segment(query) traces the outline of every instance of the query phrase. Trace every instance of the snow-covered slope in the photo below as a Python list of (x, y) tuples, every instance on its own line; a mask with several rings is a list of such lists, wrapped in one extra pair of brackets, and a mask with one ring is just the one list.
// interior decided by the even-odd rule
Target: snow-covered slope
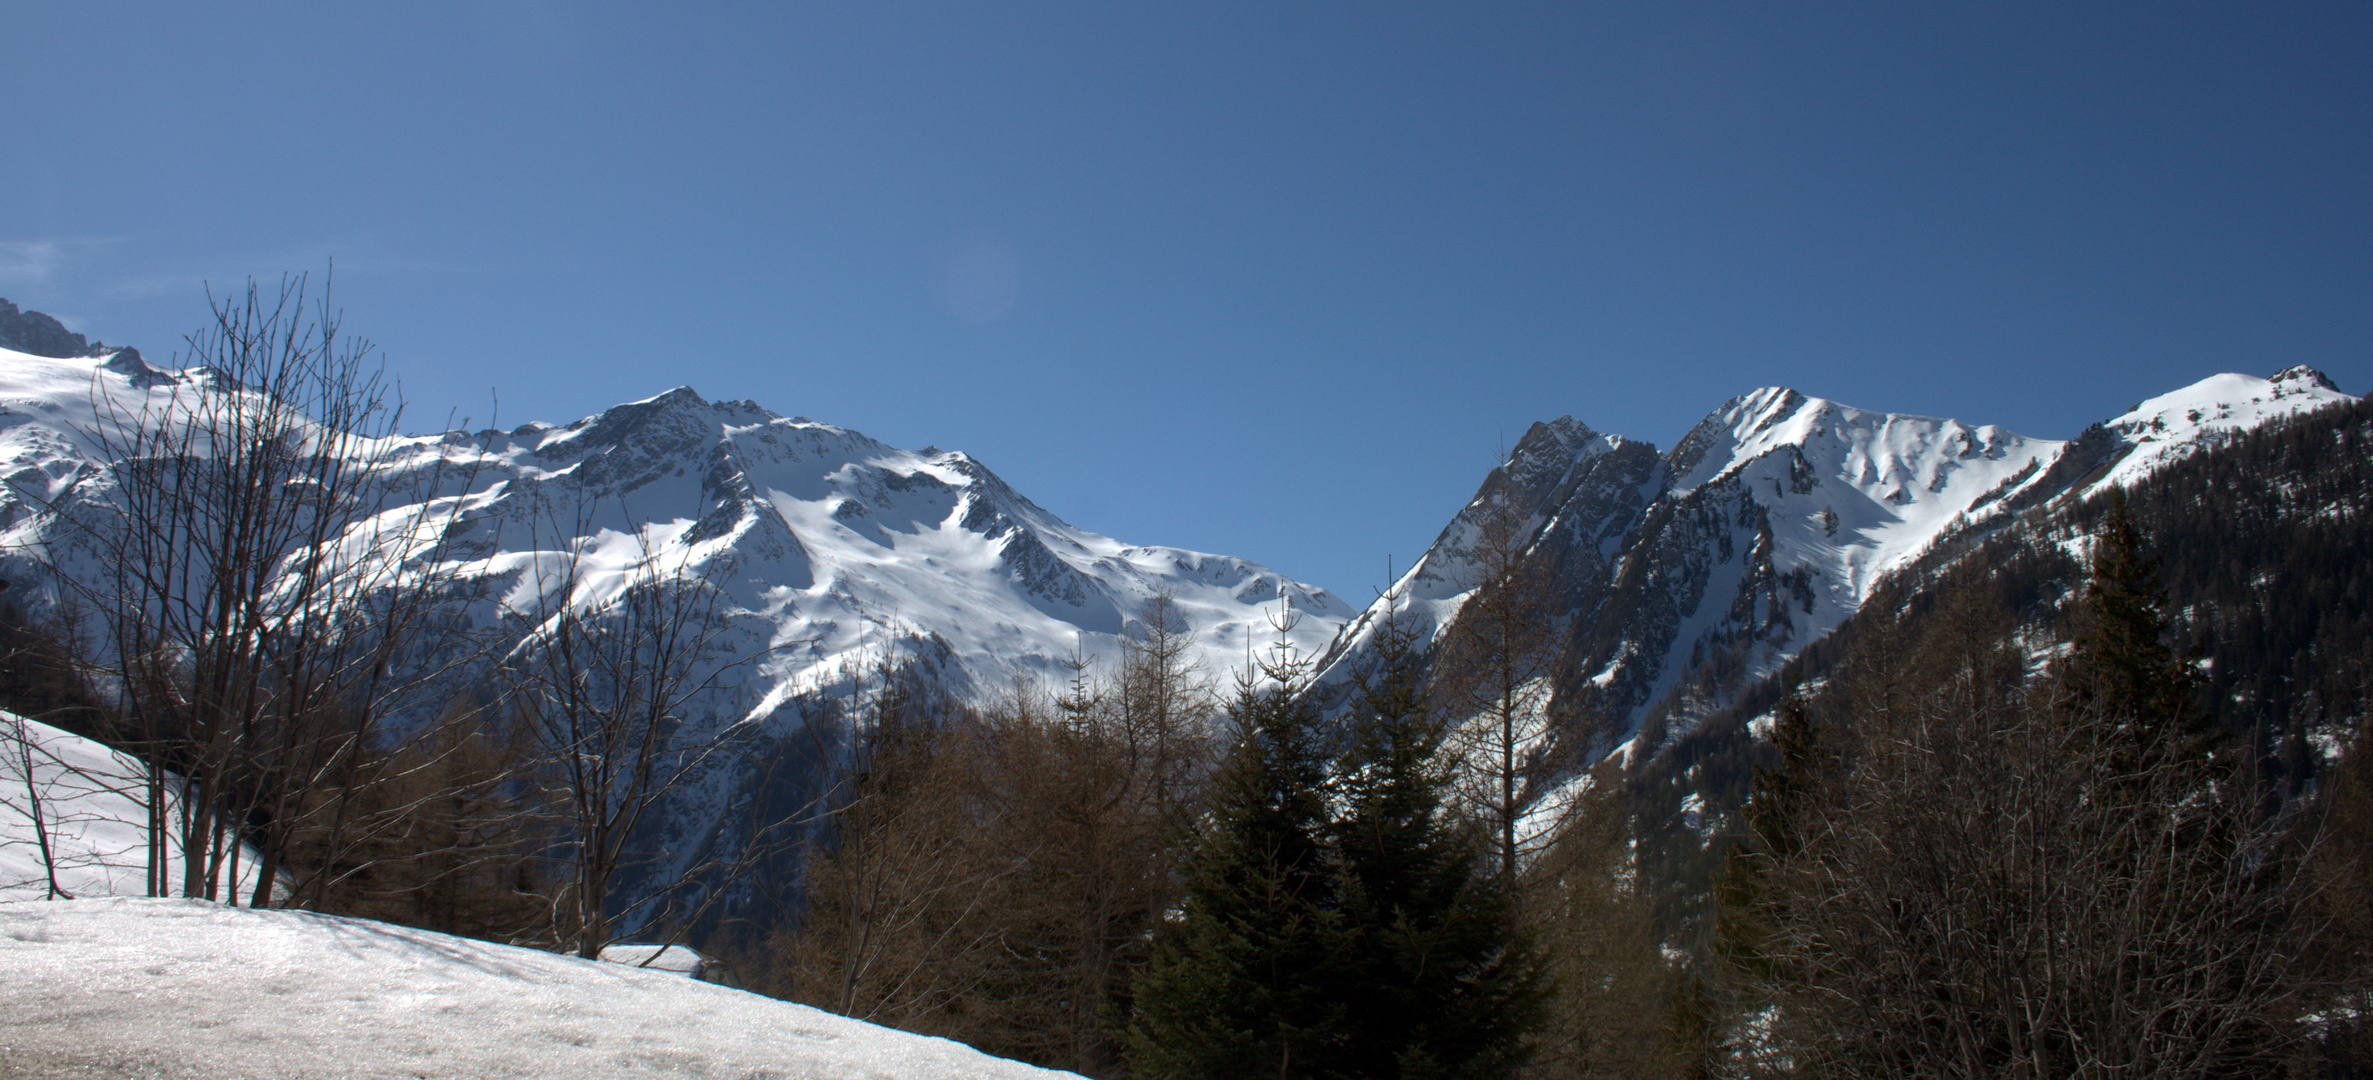
[(2267, 378), (2225, 373), (2139, 403), (2129, 411), (2102, 424), (2127, 450), (2094, 486), (2129, 484), (2168, 464), (2268, 422), (2350, 400), (2324, 374), (2311, 367), (2295, 366)]
[(665, 972), (592, 961), (373, 922), (294, 911), (235, 908), (188, 900), (118, 898), (0, 904), (0, 1076), (206, 1077), (245, 1080), (307, 1076), (373, 1078), (619, 1077), (812, 1078), (816, 1080), (956, 1080), (1072, 1077), (993, 1057), (951, 1041), (913, 1035)]
[[(146, 861), (138, 763), (95, 742), (0, 712), (0, 1076), (287, 1077), (800, 1077), (878, 1080), (1070, 1076), (984, 1055), (958, 1043), (918, 1036), (690, 979), (680, 970), (591, 961), (359, 919), (219, 905), (199, 900), (143, 898)], [(57, 885), (77, 899), (49, 899), (52, 864)], [(35, 816), (49, 835), (46, 858)]]
[[(1400, 615), (1433, 634), (1453, 620), (1475, 581), (1471, 548), (1487, 505), (1504, 495), (1527, 514), (1522, 545), (1551, 570), (1563, 623), (1552, 682), (1560, 723), (1544, 729), (1609, 747), (1653, 727), (1652, 743), (1677, 734), (1742, 686), (1764, 677), (1857, 611), (1880, 581), (1947, 536), (2047, 502), (2129, 484), (2192, 452), (2273, 419), (2351, 399), (2313, 369), (2293, 368), (2268, 379), (2224, 374), (2153, 399), (2066, 442), (2029, 438), (1990, 425), (1862, 410), (1773, 386), (1725, 402), (1660, 458), (1651, 446), (1593, 432), (1569, 416), (1534, 428), (1399, 585)], [(1329, 662), (1325, 678), (1339, 688), (1363, 662), (1384, 601), (1360, 615)]]
[[(93, 741), (8, 712), (0, 712), (0, 901), (46, 899), (62, 892), (71, 898), (145, 894), (150, 858), (148, 851), (146, 769), (138, 760)], [(178, 887), (184, 868), (178, 836), (170, 827), (164, 840), (164, 879)], [(236, 880), (241, 894), (253, 891), (257, 862), (252, 847), (243, 847)], [(178, 823), (177, 801), (168, 777), (164, 820)]]
[(1957, 525), (2035, 480), (2065, 445), (1953, 420), (1865, 411), (1781, 388), (1765, 388), (1728, 402), (1693, 429), (1665, 459), (1670, 479), (1657, 504), (1670, 512), (1624, 554), (1647, 614), (1636, 633), (1622, 633), (1600, 616), (1601, 639), (1620, 643), (1588, 657), (1586, 684), (1602, 692), (1601, 706), (1628, 706), (1627, 729), (1711, 661), (1748, 680), (1759, 678), (1856, 611), (1875, 583)]
[[(1245, 560), (1163, 547), (1132, 546), (1075, 528), (1018, 493), (961, 451), (895, 449), (844, 428), (772, 414), (751, 401), (708, 402), (687, 387), (563, 426), (529, 424), (508, 432), (448, 433), (373, 449), (383, 470), (436, 476), (447, 484), (427, 520), (461, 538), (454, 548), (468, 576), (521, 579), (538, 556), (580, 559), (580, 603), (599, 603), (643, 566), (708, 578), (735, 601), (756, 647), (773, 650), (743, 715), (836, 678), (841, 662), (861, 651), (905, 644), (937, 658), (958, 692), (1003, 690), (1017, 674), (1051, 675), (1077, 648), (1106, 657), (1156, 591), (1172, 593), (1200, 657), (1215, 674), (1241, 664), (1247, 641), (1274, 639), (1269, 619), (1289, 605), (1302, 616), (1293, 638), (1305, 649), (1321, 648), (1352, 610), (1330, 595)], [(133, 358), (46, 358), (0, 350), (0, 464), (9, 482), (0, 510), (0, 541), (19, 556), (50, 541), (25, 505), (59, 498), (77, 480), (96, 497), (105, 491), (100, 449), (88, 435), (180, 397), (223, 392), (200, 372), (156, 372)], [(533, 598), (504, 589), (513, 608)]]

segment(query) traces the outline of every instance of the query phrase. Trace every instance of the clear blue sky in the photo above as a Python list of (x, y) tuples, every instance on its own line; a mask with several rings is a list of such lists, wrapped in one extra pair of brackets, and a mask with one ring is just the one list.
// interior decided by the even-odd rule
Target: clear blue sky
[(1420, 551), (1481, 477), (1499, 443), (1558, 413), (1665, 446), (1728, 396), (1772, 383), (1870, 408), (1948, 415), (2054, 438), (2208, 373), (2316, 364), (2357, 394), (2373, 386), (2373, 6), (2362, 4), (1863, 4), (619, 4), (8, 4), (0, 67), (0, 295), (162, 360), (205, 313), (201, 287), (335, 263), (349, 328), (380, 341), (423, 426), (456, 409), (478, 421), (568, 420), (678, 384), (856, 428), (896, 445), (965, 448), (1058, 515), (1117, 538), (1248, 556), (1357, 600)]

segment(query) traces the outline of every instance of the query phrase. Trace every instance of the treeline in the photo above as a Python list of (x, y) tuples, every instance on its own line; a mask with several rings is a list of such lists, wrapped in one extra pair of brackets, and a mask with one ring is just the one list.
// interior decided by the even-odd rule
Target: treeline
[(734, 957), (755, 988), (849, 1015), (964, 1041), (991, 1052), (1096, 1076), (1658, 1076), (1678, 1062), (1665, 1035), (1670, 977), (1628, 860), (1628, 834), (1604, 794), (1569, 798), (1537, 850), (1512, 867), (1503, 863), (1490, 785), (1473, 786), (1469, 747), (1453, 723), (1465, 714), (1424, 671), (1418, 642), (1393, 622), (1383, 627), (1377, 661), (1341, 714), (1321, 716), (1303, 666), (1281, 651), (1229, 688), (1187, 665), (1182, 623), (1167, 597), (1155, 597), (1108, 679), (1093, 678), (1085, 661), (1064, 687), (1022, 686), (986, 707), (950, 702), (890, 680), (866, 704), (855, 761), (783, 902), (796, 916)]
[(1555, 590), (1526, 553), (1511, 507), (1496, 507), (1478, 543), (1479, 594), (1442, 638), (1424, 643), (1386, 609), (1368, 665), (1324, 716), (1300, 658), (1276, 651), (1230, 686), (1185, 666), (1185, 627), (1167, 598), (1155, 597), (1106, 681), (1083, 659), (1064, 687), (1022, 687), (989, 706), (963, 705), (884, 679), (854, 728), (859, 750), (785, 901), (797, 914), (738, 960), (763, 989), (835, 1011), (963, 1040), (989, 1051), (1096, 1076), (1481, 1077), (1679, 1077), (1690, 1062), (1673, 1005), (1684, 970), (1667, 957), (1634, 851), (1618, 765), (1576, 775), (1541, 748)]
[(2321, 811), (2365, 799), (2366, 792), (2332, 784), (2317, 804), (2268, 800), (2256, 755), (2208, 713), (2197, 661), (2175, 650), (2157, 573), (2131, 517), (2115, 502), (2095, 545), (2071, 649), (2039, 677), (2010, 612), (1979, 588), (1955, 592), (1910, 635), (1875, 639), (1812, 692), (1782, 701), (1771, 727), (1776, 760), (1756, 775), (1744, 812), (1745, 835), (1716, 880), (1713, 943), (1699, 969), (1700, 1067), (1714, 1074), (1876, 1076), (2269, 1076), (2354, 1071), (2368, 969), (2340, 958), (2360, 949), (2338, 928), (2335, 885), (2363, 876), (2362, 851), (2319, 829)]
[(2365, 804), (2373, 747), (2365, 738), (2365, 631), (2367, 514), (2373, 510), (2373, 409), (2353, 403), (2241, 435), (2118, 494), (2030, 513), (2007, 527), (1962, 537), (1883, 586), (1854, 620), (1626, 781), (1645, 873), (1659, 882), (1658, 925), (1688, 960), (1687, 1023), (1702, 1033), (1696, 1067), (1709, 1073), (1879, 1075), (2360, 1075), (2366, 1071)]
[(801, 850), (795, 878), (775, 883), (767, 902), (774, 929), (736, 958), (751, 987), (854, 1017), (967, 1042), (990, 1052), (1101, 1075), (1116, 1067), (1118, 1048), (1107, 1029), (1108, 1010), (1125, 1006), (1129, 989), (1151, 957), (1150, 938), (1180, 894), (1174, 877), (1189, 819), (1212, 773), (1217, 717), (1207, 688), (1187, 662), (1183, 623), (1165, 597), (1143, 613), (1146, 636), (1129, 644), (1109, 685), (1090, 677), (1083, 657), (1076, 678), (1059, 693), (1024, 683), (985, 707), (953, 702), (886, 672), (853, 719), (853, 753), (826, 803), (826, 825)]

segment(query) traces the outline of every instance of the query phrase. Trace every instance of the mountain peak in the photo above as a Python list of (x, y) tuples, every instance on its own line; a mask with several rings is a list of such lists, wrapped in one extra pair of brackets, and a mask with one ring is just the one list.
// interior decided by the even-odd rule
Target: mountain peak
[(2114, 466), (2087, 490), (2131, 483), (2206, 446), (2212, 446), (2269, 421), (2356, 399), (2338, 390), (2327, 376), (2309, 366), (2294, 366), (2269, 378), (2233, 373), (2217, 374), (2142, 402), (2101, 425), (2124, 446)]
[(1551, 441), (1569, 450), (1577, 449), (1598, 437), (1598, 433), (1569, 414), (1547, 421), (1537, 421), (1531, 425), (1511, 452), (1511, 457), (1524, 455), (1528, 446)]
[(52, 359), (65, 359), (104, 355), (104, 346), (87, 341), (83, 335), (70, 331), (57, 319), (44, 313), (20, 309), (6, 299), (0, 299), (0, 348)]
[(661, 406), (679, 406), (683, 405), (702, 406), (709, 404), (696, 390), (688, 385), (679, 385), (651, 398), (633, 404)]
[(98, 366), (103, 369), (124, 377), (135, 389), (145, 389), (152, 386), (180, 381), (175, 375), (147, 364), (137, 349), (127, 347), (115, 352)]
[(2294, 385), (2304, 389), (2319, 389), (2337, 394), (2342, 392), (2327, 374), (2309, 365), (2296, 365), (2274, 374), (2269, 381), (2279, 386)]
[[(1672, 474), (1687, 488), (1706, 481), (1751, 455), (1745, 452), (1750, 445), (1773, 442), (1770, 433), (1801, 412), (1808, 403), (1826, 407), (1828, 402), (1810, 398), (1788, 387), (1766, 386), (1731, 399), (1704, 417), (1672, 450), (1667, 459)], [(1826, 408), (1817, 409), (1816, 416), (1826, 413)]]

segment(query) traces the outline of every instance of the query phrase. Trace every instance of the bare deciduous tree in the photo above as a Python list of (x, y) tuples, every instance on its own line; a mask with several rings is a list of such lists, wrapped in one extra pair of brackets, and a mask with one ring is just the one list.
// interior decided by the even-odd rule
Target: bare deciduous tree
[(1137, 634), (1123, 638), (1119, 676), (1109, 701), (1119, 723), (1115, 734), (1125, 742), (1129, 757), (1144, 773), (1145, 795), (1153, 800), (1165, 823), (1179, 826), (1178, 815), (1195, 803), (1217, 753), (1212, 737), (1218, 725), (1217, 693), (1190, 654), (1190, 629), (1172, 593), (1155, 592), (1139, 614)]
[(2285, 1059), (2306, 1009), (2286, 921), (2300, 878), (2285, 819), (2265, 817), (2245, 782), (2204, 769), (2179, 728), (2152, 729), (2030, 699), (2023, 656), (1979, 613), (1962, 612), (1927, 654), (1918, 690), (1881, 713), (1845, 713), (1856, 725), (1815, 761), (1796, 761), (1781, 843), (1766, 838), (1750, 856), (1758, 886), (1743, 919), (1756, 927), (1744, 1006), (1759, 1018), (1741, 1028), (1731, 1063), (1743, 1072), (1868, 1077), (2221, 1076), (2273, 1071)]
[(0, 730), (0, 751), (8, 755), (7, 765), (15, 770), (22, 783), (21, 806), (10, 807), (0, 798), (0, 808), (17, 810), (29, 820), (43, 873), (44, 899), (74, 899), (73, 894), (62, 887), (59, 880), (60, 854), (50, 834), (55, 807), (44, 807), (44, 792), (50, 785), (42, 774), (50, 758), (37, 743), (26, 719), (11, 712), (0, 719), (6, 728)]
[[(286, 874), (291, 837), (315, 824), (306, 815), (333, 805), (311, 795), (383, 733), (385, 720), (440, 673), (418, 648), (425, 636), (448, 632), (435, 582), (443, 538), (427, 499), (451, 472), (436, 449), (396, 437), (401, 410), (368, 342), (344, 338), (326, 286), (316, 299), (299, 277), (213, 300), (213, 325), (188, 337), (184, 374), (101, 371), (93, 385), (94, 422), (82, 435), (106, 464), (60, 489), (22, 492), (60, 525), (46, 553), (55, 580), (95, 615), (104, 633), (102, 682), (118, 697), (123, 729), (116, 738), (148, 762), (149, 893), (217, 898), (240, 873), (241, 838), (253, 841), (259, 858), (251, 904), (271, 904)], [(166, 872), (173, 846), (186, 854), (178, 882)], [(88, 577), (71, 565), (79, 553), (98, 565)]]
[(1471, 770), (1465, 799), (1493, 834), (1498, 870), (1510, 895), (1522, 896), (1520, 868), (1525, 858), (1547, 842), (1545, 830), (1526, 830), (1524, 822), (1547, 744), (1551, 666), (1557, 654), (1553, 633), (1554, 582), (1532, 551), (1533, 529), (1528, 510), (1515, 504), (1513, 485), (1503, 471), (1479, 498), (1482, 506), (1470, 548), (1474, 588), (1439, 641), (1432, 675), (1437, 698), (1455, 719), (1458, 745)]
[[(688, 913), (663, 907), (686, 902), (678, 887), (693, 887), (714, 903), (716, 889), (699, 889), (687, 852), (663, 850), (649, 830), (663, 809), (756, 733), (688, 725), (693, 709), (751, 656), (729, 664), (718, 653), (728, 614), (719, 590), (688, 570), (692, 552), (679, 541), (655, 540), (649, 528), (636, 527), (630, 566), (597, 566), (593, 549), (601, 542), (590, 503), (579, 506), (571, 521), (547, 521), (528, 572), (531, 598), (519, 615), (518, 642), (503, 665), (512, 713), (529, 747), (528, 770), (554, 843), (565, 884), (557, 890), (555, 923), (571, 950), (591, 959), (622, 926), (689, 921)], [(619, 889), (631, 875), (654, 874), (627, 897)]]

